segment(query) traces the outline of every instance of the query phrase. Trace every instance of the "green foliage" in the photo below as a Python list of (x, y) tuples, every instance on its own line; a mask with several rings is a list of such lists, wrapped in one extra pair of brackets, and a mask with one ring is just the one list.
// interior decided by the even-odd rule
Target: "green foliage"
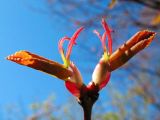
[(110, 113), (112, 112), (105, 114), (102, 118), (102, 120), (119, 120), (119, 118), (117, 114), (115, 113)]

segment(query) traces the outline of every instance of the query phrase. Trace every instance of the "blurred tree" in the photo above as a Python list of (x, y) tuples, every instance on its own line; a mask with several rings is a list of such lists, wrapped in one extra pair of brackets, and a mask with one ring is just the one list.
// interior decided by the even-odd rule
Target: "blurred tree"
[[(111, 17), (112, 21), (116, 21), (118, 22), (114, 22), (115, 26), (123, 27), (132, 24), (132, 25), (136, 25), (138, 27), (142, 27), (156, 29), (160, 28), (160, 24), (157, 16), (159, 16), (160, 6), (160, 1), (158, 0), (151, 1), (149, 0), (113, 0), (107, 1), (103, 0), (99, 1), (95, 0), (83, 0), (79, 1), (69, 0), (68, 1), (62, 0), (49, 0), (47, 1), (46, 2), (48, 9), (49, 7), (50, 13), (54, 16), (52, 17), (56, 17), (60, 18), (63, 17), (63, 21), (64, 20), (68, 22), (72, 22), (78, 25), (89, 26), (97, 26), (97, 19), (99, 22), (99, 20), (102, 16)], [(125, 21), (128, 20), (127, 22)]]
[[(103, 0), (99, 1), (95, 0), (82, 0), (78, 1), (72, 0), (64, 1), (66, 0), (47, 0), (46, 4), (52, 16), (60, 20), (62, 17), (64, 22), (70, 23), (71, 25), (75, 25), (86, 26), (86, 30), (88, 28), (99, 27), (99, 22), (102, 16), (106, 16), (112, 26), (112, 28), (115, 32), (113, 33), (114, 37), (115, 44), (119, 44), (123, 41), (120, 39), (127, 39), (130, 34), (140, 29), (149, 29), (153, 30), (157, 32), (157, 38), (153, 44), (151, 48), (142, 52), (138, 57), (138, 59), (134, 59), (123, 67), (121, 70), (125, 71), (121, 77), (125, 77), (127, 80), (123, 84), (130, 87), (128, 80), (132, 80), (131, 82), (133, 86), (128, 88), (127, 87), (128, 91), (134, 91), (135, 96), (140, 96), (149, 104), (155, 106), (155, 109), (160, 112), (160, 103), (159, 99), (160, 94), (159, 90), (160, 80), (159, 82), (160, 75), (160, 71), (159, 73), (160, 67), (159, 61), (160, 57), (156, 55), (159, 54), (159, 43), (158, 39), (160, 38), (160, 1), (158, 0), (113, 0), (107, 1)], [(88, 50), (90, 49), (90, 55), (94, 53), (99, 54), (99, 46), (96, 46), (93, 51), (87, 46), (81, 44), (81, 47)], [(115, 75), (115, 77), (119, 78), (119, 75)], [(92, 59), (97, 61), (94, 58)]]
[[(97, 105), (95, 113), (93, 119), (98, 120), (149, 120), (151, 119), (156, 120), (160, 120), (160, 91), (159, 93), (160, 83), (159, 79), (160, 77), (159, 50), (160, 50), (159, 46), (160, 42), (158, 40), (160, 37), (160, 0), (112, 0), (108, 1), (104, 0), (99, 1), (95, 0), (45, 0), (44, 4), (47, 10), (39, 9), (40, 12), (44, 12), (48, 11), (53, 17), (53, 19), (61, 20), (62, 22), (72, 25), (85, 26), (88, 30), (91, 28), (100, 26), (99, 22), (102, 16), (106, 17), (112, 26), (115, 44), (118, 45), (123, 42), (122, 40), (128, 39), (131, 34), (140, 29), (149, 29), (153, 30), (157, 32), (157, 38), (150, 48), (144, 51), (134, 59), (123, 67), (113, 75), (115, 79), (114, 78), (107, 89), (107, 93), (111, 98), (110, 102), (107, 102), (108, 106), (104, 106), (100, 104)], [(32, 120), (41, 120), (42, 118), (46, 120), (55, 120), (64, 119), (59, 116), (54, 116), (53, 113), (56, 111), (51, 108), (55, 108), (53, 107), (50, 108), (51, 104), (45, 108), (42, 104), (43, 107), (37, 108), (36, 112), (32, 116), (27, 119)], [(65, 107), (59, 107), (56, 110), (61, 112), (58, 115), (68, 116), (65, 120), (74, 120), (83, 119), (78, 117), (81, 112), (76, 112), (77, 114), (70, 113), (73, 109), (78, 111), (73, 103), (69, 102)], [(86, 50), (86, 48), (89, 56), (90, 54), (90, 60), (98, 61), (93, 54), (97, 54), (99, 57), (99, 44), (96, 46), (88, 46), (87, 41), (85, 45), (80, 42), (81, 49)], [(113, 111), (106, 111), (107, 107), (113, 109)], [(31, 107), (36, 107), (36, 104)], [(100, 110), (101, 112), (96, 111)]]

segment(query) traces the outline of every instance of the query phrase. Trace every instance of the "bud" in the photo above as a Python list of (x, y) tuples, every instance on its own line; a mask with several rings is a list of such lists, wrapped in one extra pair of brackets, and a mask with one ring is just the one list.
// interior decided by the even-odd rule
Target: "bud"
[(56, 62), (37, 55), (23, 50), (24, 51), (19, 51), (14, 54), (11, 55), (7, 57), (7, 60), (9, 60), (25, 66), (27, 66), (34, 69), (39, 70), (43, 72), (47, 73), (60, 79), (65, 80), (69, 78), (73, 74), (72, 71), (66, 68), (65, 67), (65, 66)]
[(154, 38), (156, 34), (157, 33), (147, 30), (143, 30), (138, 32), (125, 43), (113, 53), (111, 55), (109, 58), (110, 68), (109, 70), (110, 72), (118, 68), (124, 64), (136, 54), (145, 48), (151, 43)]
[(109, 63), (104, 59), (102, 58), (104, 57), (102, 57), (99, 62), (96, 66), (92, 75), (92, 80), (97, 87), (98, 85), (100, 90), (101, 89), (106, 86), (109, 81), (111, 73), (110, 75), (110, 72), (108, 71), (109, 69)]

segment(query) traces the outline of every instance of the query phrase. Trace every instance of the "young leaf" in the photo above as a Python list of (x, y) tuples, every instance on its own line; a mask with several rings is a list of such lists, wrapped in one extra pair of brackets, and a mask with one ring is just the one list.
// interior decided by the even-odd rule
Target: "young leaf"
[(62, 65), (54, 61), (52, 61), (37, 55), (29, 52), (27, 51), (19, 51), (7, 57), (7, 60), (9, 60), (25, 66), (31, 67), (31, 68), (42, 71), (43, 72), (47, 73), (56, 77), (60, 79), (65, 80), (69, 77), (72, 76), (72, 72), (66, 68)]

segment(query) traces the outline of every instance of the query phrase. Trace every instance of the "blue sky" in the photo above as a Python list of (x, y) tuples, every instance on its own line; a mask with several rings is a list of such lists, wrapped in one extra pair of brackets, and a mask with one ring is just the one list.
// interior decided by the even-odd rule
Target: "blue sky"
[(19, 50), (27, 50), (53, 60), (57, 61), (62, 62), (60, 56), (58, 52), (58, 46), (57, 48), (58, 39), (62, 37), (66, 34), (72, 35), (72, 30), (70, 34), (67, 30), (61, 28), (62, 26), (56, 22), (50, 19), (50, 16), (46, 14), (42, 14), (37, 12), (33, 12), (32, 10), (28, 8), (24, 1), (12, 0), (1, 0), (0, 3), (0, 34), (0, 67), (0, 106), (3, 108), (7, 104), (17, 103), (19, 101), (23, 102), (27, 106), (31, 103), (35, 101), (42, 101), (46, 99), (50, 94), (55, 94), (57, 99), (56, 102), (59, 103), (64, 102), (66, 98), (70, 95), (65, 89), (63, 82), (46, 74), (40, 72), (14, 63), (6, 60), (4, 58), (9, 55)]
[[(28, 109), (29, 104), (38, 101), (43, 101), (47, 99), (50, 95), (54, 94), (56, 97), (56, 103), (59, 104), (64, 103), (72, 95), (65, 89), (63, 81), (57, 79), (52, 77), (47, 74), (34, 70), (30, 68), (19, 65), (9, 61), (5, 60), (5, 57), (17, 51), (22, 50), (26, 50), (56, 61), (62, 63), (58, 50), (58, 40), (62, 37), (66, 35), (71, 36), (77, 28), (75, 27), (71, 28), (70, 26), (66, 27), (68, 25), (53, 19), (50, 14), (45, 14), (34, 11), (28, 6), (31, 1), (27, 3), (26, 1), (16, 0), (1, 0), (0, 3), (0, 65), (0, 115), (6, 105), (11, 104), (23, 103), (26, 112)], [(93, 35), (92, 31), (85, 33), (85, 29), (81, 34), (86, 35), (91, 37), (88, 42), (86, 39), (81, 39), (81, 35), (78, 39), (77, 44), (74, 48), (71, 58), (76, 64), (82, 73), (82, 74), (86, 84), (91, 78), (90, 70), (93, 69), (96, 63), (95, 61), (89, 61), (95, 54), (89, 55), (84, 49), (80, 51), (80, 47), (79, 43), (82, 44), (87, 42), (88, 46), (90, 44), (101, 44), (95, 35)], [(124, 84), (125, 82), (123, 74), (125, 75), (124, 71), (117, 71), (112, 74), (112, 80), (122, 84), (117, 84), (117, 87), (120, 87), (120, 89), (125, 91)], [(106, 92), (106, 88), (105, 90), (101, 91), (101, 95), (100, 100), (108, 100)], [(37, 6), (42, 6), (39, 1)], [(85, 67), (89, 69), (84, 71), (83, 71)], [(122, 82), (118, 77), (123, 78)], [(117, 79), (113, 74), (117, 74)], [(96, 58), (97, 62), (99, 60)], [(112, 85), (110, 81), (110, 85)]]
[[(28, 6), (30, 2), (23, 1), (17, 0), (0, 0), (0, 17), (1, 15), (0, 24), (0, 49), (1, 47), (0, 54), (0, 75), (1, 73), (0, 80), (0, 106), (4, 106), (7, 104), (17, 103), (18, 101), (22, 101), (26, 106), (33, 102), (37, 100), (44, 101), (50, 94), (55, 94), (57, 99), (56, 102), (59, 103), (65, 102), (65, 101), (70, 95), (64, 86), (63, 81), (59, 80), (48, 75), (32, 69), (27, 67), (21, 66), (12, 62), (5, 60), (4, 58), (9, 55), (17, 51), (22, 50), (27, 50), (45, 57), (62, 63), (61, 59), (59, 54), (57, 45), (60, 38), (66, 35), (71, 36), (76, 28), (67, 27), (62, 23), (51, 18), (50, 14), (45, 14), (34, 11)], [(85, 66), (91, 66), (87, 68), (94, 68), (96, 63), (89, 61), (90, 57), (86, 55), (85, 58), (81, 58), (81, 63), (75, 54), (79, 54), (79, 56), (86, 54), (86, 51), (79, 52), (79, 46), (77, 45), (74, 49), (72, 57), (75, 62), (82, 72), (83, 68), (83, 63), (86, 62)], [(101, 44), (95, 35), (94, 36), (91, 30), (89, 34), (85, 32), (81, 33), (92, 37), (93, 36), (87, 44), (89, 43), (93, 44), (93, 40), (98, 41), (95, 44)], [(85, 83), (89, 82), (92, 76), (85, 71), (81, 73), (85, 79)], [(85, 39), (80, 43), (86, 43)], [(40, 4), (36, 5), (41, 6), (40, 2), (35, 2)], [(80, 37), (77, 42), (82, 38)]]
[[(66, 35), (71, 36), (76, 29), (76, 27), (70, 28), (72, 27), (64, 27), (64, 24), (53, 19), (51, 17), (49, 14), (44, 14), (34, 11), (28, 7), (28, 3), (24, 1), (16, 0), (1, 0), (0, 3), (0, 36), (0, 69), (0, 109), (2, 110), (6, 105), (11, 104), (16, 104), (22, 102), (26, 110), (31, 103), (38, 101), (42, 101), (46, 99), (53, 94), (56, 96), (56, 104), (64, 103), (71, 95), (64, 86), (64, 82), (53, 77), (38, 71), (34, 70), (30, 68), (19, 65), (9, 61), (5, 60), (5, 57), (17, 51), (22, 50), (26, 50), (56, 61), (62, 63), (58, 50), (58, 40), (62, 37)], [(85, 60), (85, 58), (80, 62), (76, 54), (83, 55), (87, 53), (84, 51), (79, 52), (79, 47), (78, 45), (74, 47), (73, 55), (71, 56), (81, 71), (85, 68), (80, 66), (85, 62), (89, 66), (94, 69), (95, 63), (86, 62), (86, 59), (91, 59), (87, 55)], [(85, 79), (85, 83), (88, 83), (91, 78), (91, 74), (88, 74), (86, 71), (81, 73)], [(94, 39), (100, 43), (95, 35)], [(80, 37), (77, 42), (82, 38)]]

